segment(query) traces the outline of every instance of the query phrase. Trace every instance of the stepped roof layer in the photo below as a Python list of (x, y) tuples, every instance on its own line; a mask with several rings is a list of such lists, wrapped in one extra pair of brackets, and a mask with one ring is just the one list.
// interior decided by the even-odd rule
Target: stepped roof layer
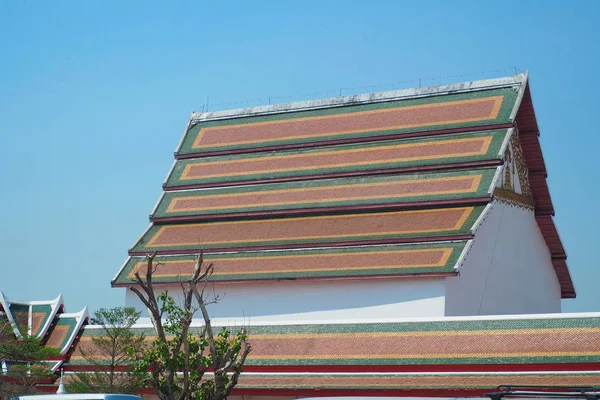
[[(163, 185), (164, 191), (150, 217), (152, 223), (130, 250), (130, 256), (112, 282), (113, 286), (128, 286), (144, 255), (156, 252), (161, 263), (157, 268), (156, 283), (178, 282), (192, 255), (202, 248), (218, 270), (211, 278), (216, 282), (270, 280), (291, 278), (312, 279), (420, 276), (430, 274), (456, 274), (480, 221), (497, 194), (535, 209), (537, 221), (551, 253), (564, 298), (576, 296), (566, 263), (566, 255), (553, 222), (554, 212), (546, 183), (546, 173), (537, 136), (537, 126), (525, 74), (506, 78), (434, 87), (192, 115), (175, 155), (175, 162)], [(498, 188), (509, 146), (520, 163), (519, 186)]]
[[(238, 394), (307, 395), (342, 393), (347, 395), (379, 390), (410, 396), (406, 391), (425, 393), (436, 390), (445, 395), (457, 390), (471, 391), (488, 390), (504, 384), (570, 386), (595, 386), (600, 384), (600, 314), (582, 315), (546, 315), (481, 317), (386, 321), (363, 323), (253, 325), (248, 328), (253, 349), (247, 360), (237, 389)], [(81, 349), (85, 349), (88, 358), (96, 354), (97, 362), (105, 357), (95, 350), (92, 338), (102, 331), (88, 325), (64, 369), (68, 371), (86, 370), (89, 361), (81, 356)], [(154, 332), (150, 326), (138, 325), (134, 329), (151, 340)]]

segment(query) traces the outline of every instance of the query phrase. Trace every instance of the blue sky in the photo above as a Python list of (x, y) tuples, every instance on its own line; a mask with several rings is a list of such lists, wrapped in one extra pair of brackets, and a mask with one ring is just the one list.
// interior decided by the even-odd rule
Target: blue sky
[(161, 184), (173, 160), (173, 154), (191, 110), (201, 110), (208, 96), (212, 105), (253, 99), (245, 104), (223, 104), (218, 108), (236, 108), (246, 104), (266, 104), (269, 96), (292, 96), (291, 100), (335, 96), (338, 88), (356, 88), (343, 93), (366, 92), (417, 86), (420, 77), (424, 85), (512, 75), (515, 67), (529, 72), (558, 227), (569, 256), (568, 260), (579, 299), (563, 302), (563, 311), (600, 311), (600, 270), (597, 259), (599, 215), (597, 181), (599, 136), (597, 127), (600, 59), (600, 2), (516, 1), (493, 2), (465, 1), (261, 1), (243, 2), (63, 1), (1, 0), (0, 5), (0, 208), (4, 214), (0, 227), (0, 289), (12, 299), (50, 299), (63, 292), (68, 311), (122, 305), (124, 289), (110, 289), (110, 281), (127, 256), (127, 249), (148, 225), (148, 215), (161, 192)]

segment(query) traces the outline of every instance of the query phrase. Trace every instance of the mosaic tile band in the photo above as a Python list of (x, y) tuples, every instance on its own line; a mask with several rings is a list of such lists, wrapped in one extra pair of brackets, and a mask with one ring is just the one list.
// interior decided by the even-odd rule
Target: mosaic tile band
[(474, 171), (384, 176), (375, 176), (308, 181), (227, 188), (166, 192), (152, 217), (156, 218), (178, 216), (219, 214), (242, 212), (302, 209), (318, 207), (332, 207), (379, 204), (458, 199), (489, 196), (488, 191), (496, 169), (483, 169)]
[[(363, 276), (392, 276), (418, 274), (433, 274), (452, 273), (461, 253), (467, 244), (465, 241), (427, 244), (347, 247), (261, 252), (247, 252), (228, 254), (220, 254), (208, 253), (204, 255), (205, 262), (214, 264), (215, 271), (210, 281), (282, 279), (323, 278)], [(157, 264), (152, 278), (157, 282), (177, 282), (190, 278), (195, 262), (195, 255), (184, 255), (180, 256), (157, 256), (155, 260)], [(119, 285), (130, 284), (137, 270), (143, 275), (147, 265), (144, 257), (131, 257), (113, 283)]]
[(249, 181), (263, 179), (286, 178), (319, 174), (328, 174), (410, 167), (416, 165), (424, 166), (429, 165), (497, 159), (501, 145), (507, 134), (507, 130), (492, 131), (443, 136), (432, 138), (409, 139), (348, 145), (330, 146), (314, 149), (302, 149), (272, 153), (255, 153), (186, 160), (178, 160), (166, 183), (166, 187), (178, 187), (188, 185)]
[[(363, 365), (367, 366), (386, 365), (394, 366), (441, 365), (477, 365), (560, 363), (597, 363), (600, 358), (600, 318), (596, 317), (554, 318), (440, 321), (358, 324), (255, 326), (249, 328), (253, 350), (248, 359), (247, 366), (308, 366)], [(94, 333), (85, 331), (80, 343), (89, 351), (93, 351), (91, 338)], [(76, 349), (70, 362), (79, 363), (83, 361)]]
[(335, 140), (401, 134), (407, 132), (417, 132), (445, 128), (464, 127), (505, 123), (509, 121), (509, 117), (516, 100), (516, 92), (511, 88), (501, 88), (473, 92), (341, 107), (333, 107), (309, 111), (288, 112), (280, 114), (224, 119), (226, 120), (200, 121), (187, 132), (178, 154), (189, 154), (271, 146), (321, 142)]
[(153, 225), (132, 249), (132, 253), (146, 253), (153, 250), (176, 249), (212, 249), (283, 244), (302, 244), (387, 239), (415, 236), (433, 236), (469, 233), (475, 220), (483, 210), (482, 206), (461, 207), (345, 215), (341, 216), (319, 216), (239, 221), (222, 221), (203, 223)]

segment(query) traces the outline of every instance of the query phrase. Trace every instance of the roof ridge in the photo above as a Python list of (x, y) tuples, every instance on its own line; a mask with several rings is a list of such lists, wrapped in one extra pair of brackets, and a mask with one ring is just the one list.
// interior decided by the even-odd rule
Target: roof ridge
[(188, 127), (194, 123), (229, 118), (243, 117), (251, 115), (259, 115), (335, 107), (350, 105), (398, 100), (456, 93), (467, 91), (480, 90), (526, 84), (528, 76), (526, 72), (513, 76), (433, 86), (379, 92), (322, 99), (301, 101), (269, 105), (208, 112), (192, 112), (190, 118)]

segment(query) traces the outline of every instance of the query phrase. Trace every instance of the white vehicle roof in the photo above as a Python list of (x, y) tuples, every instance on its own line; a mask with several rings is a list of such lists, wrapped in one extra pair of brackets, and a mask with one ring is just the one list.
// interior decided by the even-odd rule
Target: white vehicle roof
[(80, 394), (56, 394), (34, 395), (26, 395), (12, 398), (12, 400), (81, 400), (139, 400), (143, 399), (140, 396), (124, 394), (114, 394), (92, 393), (82, 393)]

